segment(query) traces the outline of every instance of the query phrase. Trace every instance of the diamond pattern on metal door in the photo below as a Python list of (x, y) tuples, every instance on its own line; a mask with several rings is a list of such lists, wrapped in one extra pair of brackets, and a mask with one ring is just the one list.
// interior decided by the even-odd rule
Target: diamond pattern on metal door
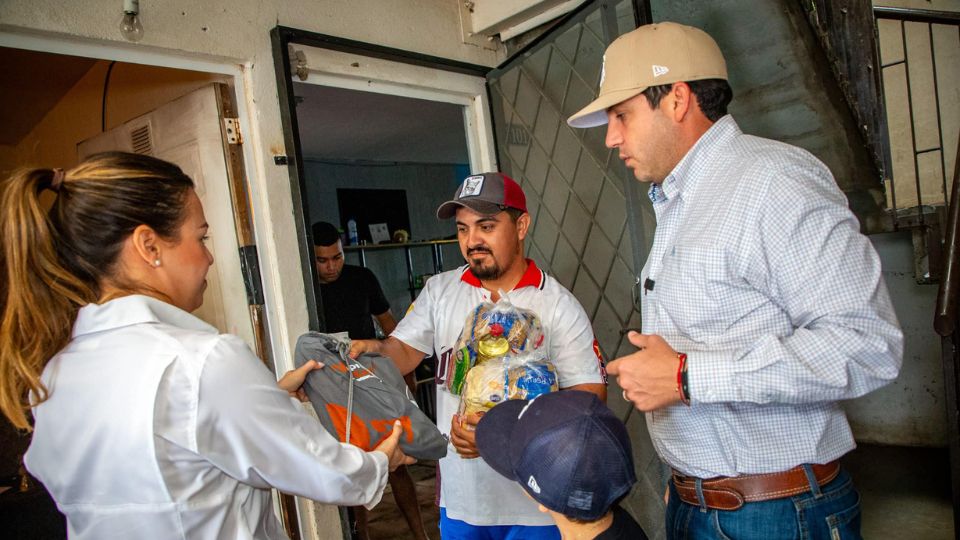
[[(613, 152), (604, 147), (604, 129), (574, 130), (564, 120), (594, 98), (599, 81), (603, 54), (610, 31), (604, 32), (602, 6), (598, 6), (556, 35), (494, 76), (490, 84), (501, 169), (521, 183), (527, 195), (534, 228), (527, 243), (529, 255), (575, 294), (591, 318), (602, 352), (609, 359), (633, 349), (620, 335), (620, 328), (638, 324), (631, 300), (635, 266), (633, 242), (628, 231), (628, 207), (625, 193), (635, 181)], [(645, 196), (641, 198), (638, 215), (649, 214), (637, 222), (640, 245), (648, 246), (653, 237), (653, 215)], [(612, 7), (616, 22), (613, 34), (634, 28), (633, 3), (623, 0)]]

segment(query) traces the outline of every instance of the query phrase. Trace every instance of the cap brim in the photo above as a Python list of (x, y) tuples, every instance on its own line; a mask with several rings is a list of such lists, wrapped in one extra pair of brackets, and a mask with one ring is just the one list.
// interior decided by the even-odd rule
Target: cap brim
[(479, 422), (476, 429), (476, 444), (480, 455), (488, 465), (501, 475), (509, 479), (517, 481), (510, 455), (511, 442), (513, 430), (519, 419), (518, 417), (529, 400), (507, 400), (497, 405), (485, 413)]
[(608, 124), (606, 110), (639, 94), (646, 90), (646, 86), (641, 88), (633, 88), (608, 92), (601, 96), (573, 115), (567, 121), (568, 125), (575, 128), (588, 128)]
[(448, 219), (454, 217), (458, 208), (463, 207), (468, 208), (482, 215), (487, 216), (496, 215), (504, 209), (499, 205), (485, 201), (473, 200), (465, 199), (467, 200), (447, 201), (438, 207), (436, 214), (439, 219)]

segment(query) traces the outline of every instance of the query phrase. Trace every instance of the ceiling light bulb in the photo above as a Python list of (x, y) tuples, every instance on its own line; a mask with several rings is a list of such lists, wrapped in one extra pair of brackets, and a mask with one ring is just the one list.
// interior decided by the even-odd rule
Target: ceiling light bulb
[(124, 0), (123, 17), (119, 26), (120, 31), (124, 38), (133, 42), (138, 42), (142, 39), (144, 30), (139, 18), (139, 0)]

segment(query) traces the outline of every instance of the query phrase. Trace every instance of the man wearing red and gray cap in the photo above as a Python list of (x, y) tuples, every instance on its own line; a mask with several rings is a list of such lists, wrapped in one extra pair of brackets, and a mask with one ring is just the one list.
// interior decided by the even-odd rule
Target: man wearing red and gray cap
[(696, 28), (667, 22), (643, 26), (618, 38), (606, 50), (598, 98), (567, 121), (579, 129), (607, 124), (606, 145), (616, 150), (638, 180), (651, 183), (649, 194), (658, 221), (654, 241), (641, 273), (643, 333), (630, 332), (629, 339), (639, 350), (610, 363), (609, 372), (617, 376), (624, 398), (646, 413), (647, 427), (659, 456), (673, 469), (666, 520), (667, 538), (831, 538), (859, 538), (859, 497), (837, 460), (856, 446), (840, 402), (870, 392), (896, 378), (902, 361), (903, 337), (881, 275), (879, 259), (825, 165), (803, 149), (744, 134), (726, 110), (732, 96), (723, 55), (711, 36)]
[[(467, 177), (457, 189), (452, 199), (438, 207), (438, 219), (455, 219), (459, 243), (466, 265), (430, 278), (418, 298), (390, 336), (382, 341), (355, 341), (350, 353), (354, 356), (365, 351), (379, 352), (393, 359), (402, 373), (410, 372), (431, 352), (438, 358), (437, 384), (441, 388), (455, 358), (454, 347), (468, 316), (481, 302), (496, 302), (505, 290), (512, 305), (535, 312), (543, 324), (548, 359), (555, 365), (560, 388), (590, 391), (605, 399), (606, 389), (603, 367), (589, 319), (573, 295), (524, 255), (524, 242), (531, 225), (523, 191), (517, 183), (502, 173), (485, 173)], [(536, 503), (521, 493), (512, 482), (496, 473), (479, 455), (475, 443), (474, 428), (480, 416), (457, 417), (459, 397), (439, 389), (437, 393), (437, 424), (448, 435), (456, 451), (440, 461), (441, 535), (445, 538), (470, 539), (524, 538), (529, 539), (560, 539), (560, 535), (551, 518), (539, 511)]]

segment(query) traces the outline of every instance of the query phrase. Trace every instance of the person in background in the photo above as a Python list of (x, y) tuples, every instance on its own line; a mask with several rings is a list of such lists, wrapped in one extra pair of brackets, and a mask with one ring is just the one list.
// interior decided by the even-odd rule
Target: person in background
[[(373, 272), (364, 267), (345, 264), (342, 242), (339, 232), (332, 224), (320, 221), (312, 226), (315, 260), (322, 300), (326, 333), (347, 332), (350, 339), (373, 339), (378, 336), (373, 321), (377, 321), (384, 335), (389, 335), (397, 325), (379, 282)], [(427, 534), (423, 524), (413, 479), (408, 469), (402, 466), (389, 474), (389, 480), (395, 501), (416, 540), (427, 540)], [(367, 511), (363, 506), (358, 506), (351, 509), (354, 515), (354, 529), (358, 540), (369, 540)], [(405, 378), (412, 391), (416, 388), (412, 373)]]
[(339, 232), (332, 224), (320, 221), (312, 226), (315, 261), (321, 293), (326, 333), (347, 332), (351, 339), (372, 339), (378, 337), (373, 319), (377, 321), (384, 335), (389, 335), (397, 325), (381, 286), (373, 272), (364, 267), (345, 264), (342, 242)]
[[(223, 334), (189, 313), (201, 306), (212, 257), (204, 243), (209, 229), (192, 180), (173, 164), (144, 155), (115, 152), (93, 155), (72, 169), (28, 169), (17, 172), (0, 186), (0, 411), (19, 429), (32, 429), (26, 413), (33, 407), (33, 438), (24, 460), (29, 471), (45, 485), (67, 519), (69, 538), (286, 539), (286, 534), (274, 513), (270, 487), (329, 504), (375, 505), (381, 498), (389, 470), (413, 461), (399, 450), (400, 422), (386, 441), (370, 453), (338, 442), (290, 396), (299, 396), (307, 372), (323, 367), (312, 361), (278, 380), (238, 337)], [(43, 190), (53, 193), (52, 208), (43, 208), (40, 195)]]
[(476, 444), (481, 457), (501, 475), (519, 484), (528, 496), (538, 503), (540, 511), (549, 514), (555, 521), (564, 539), (601, 540), (647, 540), (645, 532), (618, 503), (629, 493), (636, 480), (630, 440), (626, 427), (595, 394), (578, 391), (546, 393), (532, 400), (509, 400), (496, 405), (479, 422), (476, 429)]
[(859, 397), (894, 380), (902, 364), (903, 336), (882, 277), (880, 260), (826, 166), (807, 151), (783, 143), (744, 134), (726, 108), (732, 98), (724, 57), (713, 38), (698, 28), (665, 22), (641, 27), (616, 39), (606, 50), (598, 98), (568, 119), (570, 126), (583, 128), (607, 124), (606, 145), (615, 150), (639, 182), (650, 182), (649, 196), (658, 221), (653, 243), (642, 271), (642, 333), (630, 332), (629, 339), (639, 350), (610, 363), (609, 372), (617, 376), (624, 398), (646, 413), (647, 426), (658, 455), (673, 469), (666, 516), (667, 538), (835, 538), (859, 538), (860, 518), (859, 494), (837, 460), (856, 446), (840, 401)]
[(458, 415), (459, 396), (441, 390), (455, 360), (454, 348), (469, 313), (482, 303), (500, 300), (500, 291), (508, 292), (512, 305), (535, 312), (541, 320), (546, 341), (543, 351), (555, 366), (560, 388), (590, 391), (606, 399), (606, 381), (602, 361), (588, 316), (575, 297), (531, 260), (524, 258), (524, 241), (531, 228), (531, 217), (527, 212), (525, 195), (519, 185), (503, 173), (491, 172), (466, 177), (451, 199), (437, 208), (438, 219), (455, 218), (458, 241), (466, 266), (431, 277), (409, 311), (386, 340), (353, 341), (352, 357), (369, 350), (393, 358), (402, 374), (412, 371), (430, 351), (437, 356), (437, 419), (440, 430), (448, 434), (456, 451), (440, 460), (440, 531), (443, 538), (456, 540), (485, 539), (559, 539), (559, 532), (550, 518), (537, 510), (537, 506), (479, 458), (475, 443), (474, 430), (480, 415)]

